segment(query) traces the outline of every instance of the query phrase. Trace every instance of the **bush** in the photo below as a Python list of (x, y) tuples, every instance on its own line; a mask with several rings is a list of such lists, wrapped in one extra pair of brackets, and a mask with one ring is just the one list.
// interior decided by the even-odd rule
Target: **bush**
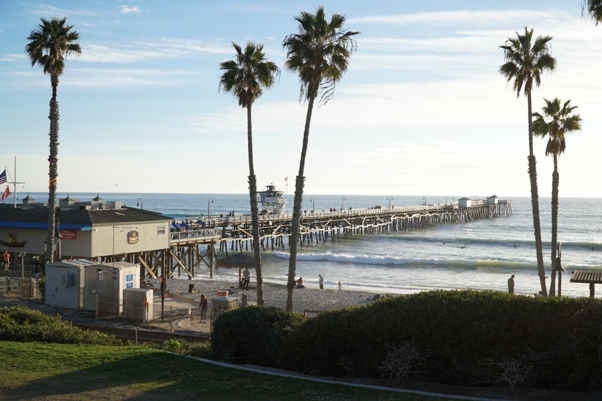
[(64, 321), (57, 317), (46, 315), (38, 311), (32, 310), (25, 307), (16, 306), (0, 308), (0, 341), (37, 342), (80, 344), (115, 345), (123, 344), (113, 336), (92, 331), (85, 331), (73, 326), (70, 322)]
[(354, 307), (323, 313), (299, 326), (287, 337), (280, 360), (280, 367), (303, 372), (318, 371), (325, 375), (377, 377), (381, 376), (385, 365), (394, 366), (391, 349), (401, 350), (395, 358), (408, 358), (404, 353), (410, 348), (417, 364), (413, 371), (395, 373), (388, 369), (386, 375), (402, 377), (420, 373), (428, 380), (451, 384), (478, 385), (533, 385), (537, 387), (575, 389), (602, 388), (602, 301), (586, 298), (536, 298), (486, 291), (434, 291), (417, 294), (404, 295), (379, 301), (365, 307)]
[(266, 366), (276, 366), (280, 358), (280, 352), (289, 333), (306, 320), (302, 315), (288, 312), (277, 308), (261, 306), (248, 306), (223, 313), (215, 321), (212, 336), (212, 357), (215, 359), (238, 363), (256, 364)]

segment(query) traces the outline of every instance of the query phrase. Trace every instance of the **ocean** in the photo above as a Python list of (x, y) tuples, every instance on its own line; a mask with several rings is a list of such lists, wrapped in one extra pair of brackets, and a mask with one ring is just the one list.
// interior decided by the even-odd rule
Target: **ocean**
[[(300, 247), (297, 264), (297, 277), (302, 276), (306, 285), (318, 287), (318, 274), (324, 275), (326, 288), (336, 288), (338, 281), (342, 282), (343, 289), (390, 293), (410, 293), (439, 289), (469, 289), (507, 291), (507, 279), (514, 273), (516, 293), (532, 295), (541, 291), (536, 268), (536, 259), (530, 198), (506, 198), (512, 201), (513, 215), (458, 224), (438, 224), (417, 230), (381, 235), (356, 235), (338, 240)], [(565, 269), (562, 278), (562, 293), (571, 297), (589, 296), (589, 285), (570, 283), (571, 270), (581, 269), (602, 271), (602, 198), (560, 198), (558, 240), (562, 242), (562, 262)], [(109, 193), (99, 195), (106, 201), (120, 201), (127, 206), (135, 207), (141, 203), (144, 208), (178, 218), (205, 215), (227, 214), (233, 210), (237, 215), (250, 213), (248, 194), (189, 194)], [(431, 204), (457, 200), (458, 197), (434, 196), (399, 196), (389, 200), (387, 196), (360, 196), (316, 195), (306, 194), (303, 209), (320, 211), (332, 208), (365, 208), (375, 206), (416, 206), (425, 202)], [(264, 253), (264, 281), (285, 284), (288, 270), (288, 249)], [(545, 262), (549, 288), (551, 222), (549, 198), (540, 198), (540, 203)], [(228, 279), (238, 272), (220, 268), (213, 277)], [(97, 193), (69, 193), (69, 196), (85, 201), (95, 197)], [(47, 200), (47, 193), (30, 193), (37, 202)], [(293, 194), (288, 194), (287, 212), (292, 212)], [(201, 269), (199, 277), (208, 277), (208, 269)], [(59, 199), (66, 197), (67, 193), (59, 193)], [(598, 286), (598, 294), (602, 294), (602, 286)]]

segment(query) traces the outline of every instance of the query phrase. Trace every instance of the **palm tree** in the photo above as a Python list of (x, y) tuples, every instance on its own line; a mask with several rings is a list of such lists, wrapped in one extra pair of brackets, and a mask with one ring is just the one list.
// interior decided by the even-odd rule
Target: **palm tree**
[[(548, 137), (548, 142), (546, 148), (546, 156), (553, 155), (554, 168), (552, 186), (552, 236), (551, 253), (552, 267), (556, 262), (557, 235), (558, 225), (558, 198), (559, 186), (558, 157), (564, 152), (566, 147), (565, 134), (571, 132), (576, 131), (581, 129), (581, 117), (577, 114), (570, 114), (579, 106), (574, 106), (570, 105), (570, 100), (566, 101), (562, 106), (559, 97), (552, 100), (544, 99), (546, 106), (542, 108), (543, 115), (536, 112), (532, 114), (534, 118), (533, 127), (535, 136)], [(550, 290), (550, 296), (555, 296), (555, 281), (556, 271), (552, 271)], [(545, 120), (545, 116), (549, 118), (549, 122)]]
[(66, 18), (47, 20), (41, 17), (41, 22), (36, 29), (32, 31), (28, 38), (29, 42), (26, 46), (25, 50), (31, 62), (32, 67), (37, 64), (42, 67), (44, 74), (49, 74), (51, 79), (52, 93), (49, 116), (50, 123), (49, 142), (50, 154), (48, 159), (49, 167), (48, 227), (46, 261), (50, 263), (54, 261), (55, 216), (56, 196), (58, 169), (59, 106), (57, 100), (57, 90), (59, 82), (59, 78), (63, 73), (65, 65), (65, 60), (68, 54), (81, 54), (80, 44), (76, 43), (80, 35), (72, 29), (73, 25), (66, 25)]
[(588, 13), (596, 23), (596, 26), (600, 22), (602, 22), (602, 0), (584, 0), (582, 7), (582, 14), (584, 14), (586, 8)]
[(505, 45), (500, 46), (504, 52), (505, 63), (500, 67), (499, 72), (509, 80), (514, 80), (513, 87), (519, 98), (522, 88), (528, 100), (528, 132), (529, 144), (528, 171), (530, 178), (532, 208), (538, 272), (543, 296), (547, 296), (541, 234), (538, 195), (536, 164), (536, 160), (533, 151), (532, 102), (531, 96), (533, 85), (539, 86), (541, 82), (541, 73), (555, 69), (556, 59), (550, 55), (550, 46), (551, 36), (539, 36), (533, 42), (533, 29), (529, 30), (525, 26), (523, 35), (517, 33), (517, 38), (508, 38)]
[(264, 88), (271, 88), (275, 82), (275, 78), (281, 72), (275, 63), (266, 61), (263, 51), (264, 45), (249, 41), (244, 49), (233, 41), (232, 45), (236, 51), (235, 59), (220, 63), (220, 69), (224, 71), (220, 79), (219, 87), (225, 91), (233, 94), (238, 100), (239, 106), (247, 109), (247, 128), (249, 175), (249, 189), (252, 220), (252, 231), (255, 269), (257, 280), (257, 305), (263, 305), (264, 301), (260, 243), (258, 213), (257, 186), (253, 158), (252, 125), (252, 106), (255, 100), (261, 96)]
[(330, 21), (326, 21), (324, 9), (320, 5), (314, 15), (308, 12), (303, 12), (294, 19), (299, 23), (299, 33), (286, 36), (282, 44), (287, 54), (286, 68), (298, 74), (301, 86), (300, 91), (300, 100), (308, 102), (299, 170), (296, 178), (294, 203), (290, 242), (290, 254), (287, 287), (288, 292), (286, 306), (287, 311), (293, 311), (293, 294), (295, 283), (297, 248), (304, 182), (304, 171), (312, 112), (315, 100), (321, 92), (321, 100), (325, 105), (333, 96), (336, 83), (340, 81), (343, 75), (347, 70), (351, 55), (357, 48), (354, 38), (359, 32), (350, 31), (343, 28), (346, 19), (344, 15), (332, 14)]

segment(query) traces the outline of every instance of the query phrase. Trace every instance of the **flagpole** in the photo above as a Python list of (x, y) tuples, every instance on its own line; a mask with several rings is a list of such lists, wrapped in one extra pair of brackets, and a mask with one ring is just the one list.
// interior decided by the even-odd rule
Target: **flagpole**
[(14, 161), (14, 176), (13, 185), (14, 191), (13, 195), (14, 201), (14, 208), (17, 208), (17, 198), (16, 193), (17, 195), (16, 183), (17, 176), (16, 178), (16, 156), (15, 154)]
[[(16, 172), (16, 156), (15, 154), (14, 163), (14, 175), (11, 183), (13, 184), (14, 192), (13, 191), (14, 204), (14, 208), (17, 208), (17, 184), (25, 184), (25, 182), (19, 182), (17, 181)], [(9, 181), (8, 183), (7, 181), (7, 189), (8, 187)], [(10, 192), (9, 190), (9, 194), (10, 196)]]

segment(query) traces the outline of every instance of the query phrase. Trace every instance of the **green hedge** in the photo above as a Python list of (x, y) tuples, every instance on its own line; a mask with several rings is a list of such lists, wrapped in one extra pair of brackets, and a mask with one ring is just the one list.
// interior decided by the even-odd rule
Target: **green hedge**
[(582, 298), (536, 298), (489, 291), (433, 291), (378, 300), (369, 305), (325, 312), (310, 320), (275, 308), (249, 307), (228, 312), (216, 320), (212, 340), (213, 357), (240, 363), (251, 363), (277, 367), (307, 373), (334, 376), (379, 377), (388, 376), (398, 379), (417, 377), (440, 383), (479, 386), (489, 386), (553, 388), (578, 390), (602, 388), (602, 302), (596, 299)]
[(289, 337), (284, 350), (284, 368), (306, 372), (317, 370), (326, 375), (379, 377), (383, 375), (383, 366), (391, 349), (413, 349), (413, 358), (421, 360), (417, 375), (442, 383), (473, 385), (529, 385), (537, 387), (581, 389), (602, 386), (602, 301), (585, 298), (537, 298), (511, 295), (489, 291), (433, 291), (386, 299), (365, 307), (356, 307), (324, 313), (300, 326)]
[(289, 334), (306, 319), (301, 315), (290, 313), (278, 308), (259, 306), (248, 306), (223, 313), (214, 322), (212, 337), (212, 357), (215, 359), (238, 363), (256, 364), (266, 366), (278, 366), (282, 348)]
[(0, 341), (37, 342), (80, 344), (115, 345), (123, 344), (113, 336), (91, 331), (85, 331), (73, 326), (70, 322), (64, 321), (57, 317), (46, 315), (38, 311), (32, 310), (25, 307), (16, 306), (12, 307), (4, 307), (0, 308)]

